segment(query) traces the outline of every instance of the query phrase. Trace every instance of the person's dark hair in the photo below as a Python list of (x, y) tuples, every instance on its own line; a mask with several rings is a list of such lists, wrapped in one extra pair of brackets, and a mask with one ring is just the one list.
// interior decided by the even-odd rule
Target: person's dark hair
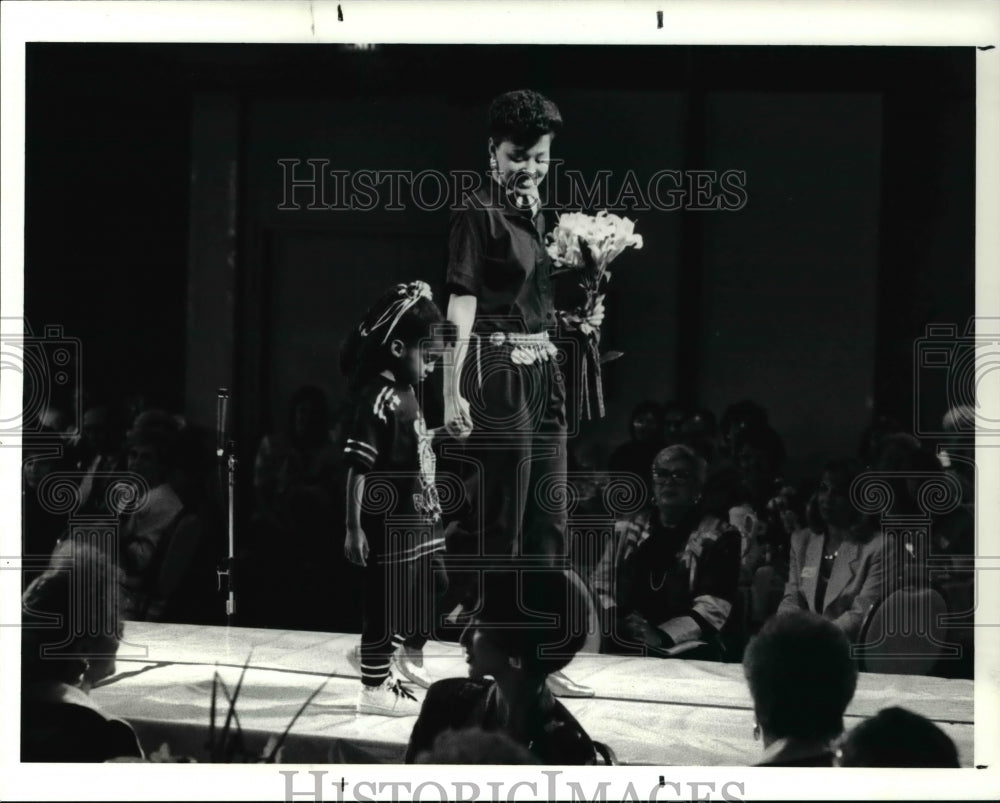
[(819, 615), (808, 611), (792, 611), (777, 615), (768, 620), (748, 646), (743, 661), (744, 671), (753, 700), (757, 719), (764, 731), (774, 738), (801, 738), (834, 739), (843, 732), (843, 715), (855, 692), (858, 671), (846, 636), (836, 625)]
[[(944, 473), (944, 470), (937, 455), (928, 449), (915, 437), (902, 431), (884, 436), (874, 460), (874, 469), (879, 472), (924, 472), (930, 474)], [(893, 490), (893, 512), (899, 514), (916, 514), (920, 512), (920, 507), (914, 497), (911, 485), (904, 476), (891, 476), (885, 479)]]
[(865, 466), (870, 466), (874, 464), (877, 455), (885, 438), (896, 433), (903, 431), (902, 426), (896, 418), (883, 414), (874, 416), (862, 432), (858, 450), (858, 457)]
[[(440, 311), (431, 298), (421, 294), (430, 292), (423, 282), (395, 285), (382, 295), (368, 311), (360, 326), (354, 328), (342, 344), (340, 356), (340, 370), (353, 387), (385, 369), (392, 367), (394, 359), (390, 350), (392, 340), (399, 340), (411, 348), (430, 336), (438, 336), (447, 341), (450, 331)], [(404, 300), (414, 301), (397, 320), (391, 313), (394, 306)], [(389, 326), (392, 330), (385, 336)]]
[(695, 408), (689, 412), (681, 427), (687, 431), (693, 429), (693, 423), (695, 419), (701, 419), (705, 434), (712, 436), (717, 435), (718, 427), (715, 415), (709, 408)]
[(539, 760), (525, 747), (515, 741), (503, 731), (487, 731), (477, 727), (445, 730), (436, 737), (430, 750), (418, 754), (414, 760), (415, 764), (528, 765), (540, 764)]
[(656, 431), (658, 435), (662, 429), (663, 421), (663, 406), (659, 403), (653, 400), (646, 400), (636, 405), (633, 409), (629, 421), (629, 431), (632, 438), (635, 439), (635, 432), (634, 421), (641, 416), (648, 414), (652, 414), (656, 421)]
[(780, 470), (786, 458), (786, 453), (783, 441), (776, 431), (768, 425), (750, 426), (739, 431), (736, 435), (733, 442), (733, 454), (738, 455), (743, 448), (747, 447), (762, 451), (767, 454), (775, 471)]
[(155, 452), (162, 471), (166, 473), (176, 466), (179, 437), (179, 431), (159, 426), (143, 426), (129, 431), (126, 443), (127, 452), (136, 446), (149, 447)]
[(725, 466), (709, 473), (702, 488), (703, 507), (708, 512), (716, 516), (724, 521), (728, 521), (730, 508), (741, 504), (741, 479), (738, 470), (732, 466)]
[(768, 414), (764, 407), (753, 401), (747, 399), (731, 404), (725, 409), (720, 423), (720, 427), (723, 437), (728, 439), (730, 430), (738, 420), (744, 423), (744, 428), (761, 428), (768, 425)]
[(589, 599), (581, 581), (575, 581), (564, 571), (559, 569), (522, 567), (506, 562), (496, 567), (484, 570), (482, 578), (483, 587), (476, 617), (480, 627), (488, 631), (490, 640), (513, 657), (521, 658), (523, 669), (530, 675), (546, 676), (567, 666), (586, 641)]
[(560, 111), (556, 105), (538, 92), (526, 89), (505, 92), (493, 99), (489, 109), (489, 133), (497, 145), (506, 140), (520, 146), (530, 146), (545, 134), (555, 134), (561, 129), (563, 121)]
[(840, 744), (839, 765), (846, 767), (910, 767), (955, 768), (960, 767), (957, 749), (954, 743), (941, 728), (925, 717), (900, 707), (891, 707), (882, 710), (876, 715), (862, 722), (846, 735)]
[(102, 551), (80, 539), (67, 539), (57, 546), (44, 573), (32, 581), (22, 596), (22, 682), (57, 681), (75, 685), (87, 666), (82, 653), (94, 654), (101, 649), (113, 651), (121, 634), (121, 614), (118, 602), (118, 570), (113, 561)]
[[(854, 480), (864, 469), (856, 459), (848, 457), (830, 459), (824, 466), (822, 475), (830, 475), (834, 485), (840, 492), (847, 495)], [(819, 511), (819, 505), (816, 492), (809, 499), (806, 506), (806, 524), (813, 532), (821, 534), (826, 532), (826, 525)], [(850, 530), (854, 540), (863, 541), (869, 539), (873, 533), (866, 516), (852, 506), (852, 516)]]

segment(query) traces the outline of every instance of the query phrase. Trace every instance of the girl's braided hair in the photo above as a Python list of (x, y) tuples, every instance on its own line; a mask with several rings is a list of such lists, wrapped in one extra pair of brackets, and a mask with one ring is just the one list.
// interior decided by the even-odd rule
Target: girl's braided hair
[(393, 358), (389, 347), (393, 340), (399, 340), (409, 347), (436, 334), (444, 334), (445, 322), (440, 311), (433, 301), (429, 286), (424, 281), (396, 284), (383, 294), (368, 311), (361, 323), (351, 331), (342, 345), (340, 355), (340, 370), (352, 386), (356, 386), (383, 369), (391, 367)]

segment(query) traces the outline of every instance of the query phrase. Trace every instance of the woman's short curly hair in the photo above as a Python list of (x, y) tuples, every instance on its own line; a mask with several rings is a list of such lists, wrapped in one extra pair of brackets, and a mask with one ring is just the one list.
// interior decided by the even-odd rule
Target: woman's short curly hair
[(524, 89), (507, 92), (498, 96), (492, 102), (489, 109), (489, 131), (497, 144), (506, 140), (519, 145), (531, 145), (544, 135), (557, 133), (563, 124), (561, 113), (555, 104), (536, 91)]
[[(63, 540), (54, 550), (48, 568), (29, 585), (22, 595), (22, 671), (24, 682), (50, 680), (74, 684), (86, 668), (84, 655), (105, 651), (115, 653), (122, 630), (121, 610), (117, 591), (120, 575), (116, 564), (106, 553), (79, 537)], [(86, 600), (86, 605), (79, 605), (80, 598)]]
[(476, 614), (480, 627), (488, 632), (489, 640), (512, 657), (519, 658), (525, 671), (535, 676), (544, 676), (563, 669), (586, 643), (589, 600), (584, 585), (561, 569), (517, 567), (511, 563), (484, 570), (479, 608)]
[(751, 641), (744, 656), (744, 671), (754, 702), (754, 709), (761, 727), (774, 738), (807, 738), (834, 739), (843, 732), (843, 715), (855, 692), (858, 674), (857, 666), (851, 656), (850, 645), (844, 633), (829, 620), (809, 611), (792, 611), (774, 616), (764, 624), (756, 638)]
[(956, 768), (960, 766), (957, 749), (950, 737), (938, 726), (927, 718), (901, 707), (890, 707), (857, 725), (842, 741), (840, 749), (840, 766), (869, 767), (917, 767)]
[(682, 460), (687, 461), (697, 477), (699, 484), (704, 484), (708, 475), (708, 462), (704, 456), (687, 444), (673, 444), (664, 448), (657, 453), (651, 466), (651, 471), (656, 465), (661, 465), (671, 460)]

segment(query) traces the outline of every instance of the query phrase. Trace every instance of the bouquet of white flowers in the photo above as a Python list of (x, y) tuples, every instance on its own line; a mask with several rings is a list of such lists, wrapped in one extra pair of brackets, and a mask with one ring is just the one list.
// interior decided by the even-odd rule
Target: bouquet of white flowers
[(591, 418), (591, 394), (595, 397), (599, 418), (604, 416), (604, 405), (600, 355), (598, 349), (599, 331), (587, 321), (603, 299), (602, 289), (611, 276), (608, 265), (628, 247), (641, 248), (643, 244), (642, 236), (634, 233), (634, 222), (602, 210), (593, 216), (580, 213), (567, 213), (560, 215), (556, 226), (549, 235), (548, 253), (557, 266), (576, 271), (586, 296), (585, 304), (574, 312), (573, 320), (586, 338), (587, 345), (582, 367), (580, 398), (581, 411)]

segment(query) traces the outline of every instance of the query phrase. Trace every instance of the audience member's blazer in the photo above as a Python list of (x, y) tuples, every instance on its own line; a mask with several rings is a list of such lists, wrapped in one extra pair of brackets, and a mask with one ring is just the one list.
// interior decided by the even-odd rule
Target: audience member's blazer
[(884, 598), (886, 591), (885, 554), (885, 538), (879, 533), (866, 543), (843, 542), (834, 560), (821, 611), (816, 609), (815, 600), (817, 583), (822, 559), (824, 536), (806, 528), (794, 533), (791, 538), (789, 576), (778, 612), (794, 609), (806, 609), (818, 613), (831, 620), (843, 630), (850, 640), (855, 641), (859, 638), (862, 625), (870, 609)]

